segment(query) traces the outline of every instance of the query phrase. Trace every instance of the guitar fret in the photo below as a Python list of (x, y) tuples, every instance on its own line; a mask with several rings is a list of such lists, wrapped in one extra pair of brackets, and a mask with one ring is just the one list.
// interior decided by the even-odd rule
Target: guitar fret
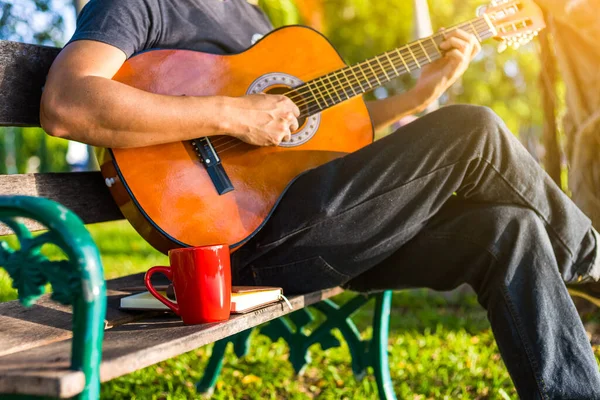
[(370, 89), (374, 86), (372, 86), (369, 79), (364, 71), (360, 65), (358, 65), (360, 71), (363, 75), (365, 79), (367, 84), (369, 85), (369, 89)]
[(469, 23), (473, 31), (473, 32), (479, 41), (481, 42), (482, 40), (479, 34), (472, 21), (469, 21)]
[(434, 39), (430, 36), (429, 38), (432, 42), (433, 43), (433, 47), (435, 48), (437, 52), (440, 56), (442, 55)]
[(404, 58), (401, 53), (399, 48), (398, 48), (394, 51), (396, 51), (398, 55), (406, 70), (406, 72), (410, 72), (411, 71), (404, 59)]
[[(329, 107), (330, 106), (327, 100), (327, 96), (331, 97), (326, 87), (322, 84), (322, 77), (315, 80), (315, 85), (320, 94), (321, 94), (322, 98), (326, 105), (326, 107)], [(324, 95), (321, 91), (321, 89), (322, 88), (326, 91)], [(321, 83), (320, 85), (317, 82), (320, 81)], [(321, 86), (321, 88), (320, 88), (319, 86)]]
[(365, 90), (363, 88), (361, 83), (360, 82), (360, 78), (359, 80), (358, 76), (354, 70), (354, 67), (350, 67), (350, 69), (356, 80), (359, 85), (360, 89), (364, 92)]
[(341, 71), (341, 72), (346, 80), (347, 83), (350, 88), (355, 96), (359, 94), (355, 91), (355, 90), (352, 83), (350, 81), (345, 71), (348, 68), (346, 68)]
[(427, 51), (423, 45), (421, 41), (422, 40), (418, 40), (418, 43), (422, 49), (428, 61), (431, 62), (431, 59), (428, 54)]
[(323, 108), (320, 104), (319, 100), (316, 96), (314, 92), (311, 87), (311, 82), (310, 80), (307, 84), (307, 86), (313, 97), (313, 98), (316, 102), (319, 108), (322, 110)]
[[(396, 49), (386, 52), (355, 65), (346, 67), (314, 79), (306, 83), (305, 94), (313, 96), (311, 103), (322, 110), (359, 95), (400, 75), (421, 67), (441, 57), (443, 53), (438, 44), (441, 39), (442, 34), (436, 34), (426, 38), (420, 39)], [(485, 15), (477, 19), (453, 27), (473, 32), (479, 42), (494, 34), (495, 28)], [(415, 62), (415, 67), (409, 67), (408, 62)], [(406, 50), (408, 55), (403, 54)]]
[(414, 60), (418, 67), (419, 68), (421, 68), (421, 66), (418, 61), (411, 49), (409, 44), (406, 47), (410, 54)]
[(373, 73), (374, 76), (379, 85), (381, 85), (381, 82), (378, 77), (378, 74), (377, 74), (372, 66), (370, 61), (368, 61), (367, 64)]
[(327, 79), (330, 83), (334, 92), (337, 96), (340, 102), (343, 101), (339, 93), (338, 92), (335, 88), (335, 86), (331, 80), (330, 75), (329, 73), (327, 76), (326, 74)]
[(390, 78), (387, 73), (380, 60), (379, 61), (379, 57), (375, 57), (375, 58), (377, 62), (381, 68), (388, 81), (390, 80)]
[(396, 75), (399, 76), (400, 74), (396, 68), (391, 58), (389, 56), (387, 51), (386, 53), (384, 53), (388, 60), (388, 61), (393, 69)]

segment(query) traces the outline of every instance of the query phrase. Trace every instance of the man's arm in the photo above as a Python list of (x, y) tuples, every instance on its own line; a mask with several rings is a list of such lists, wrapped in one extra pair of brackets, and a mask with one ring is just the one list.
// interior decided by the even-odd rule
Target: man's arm
[(126, 60), (125, 54), (116, 47), (96, 41), (82, 40), (69, 44), (58, 56), (51, 67), (42, 97), (40, 117), (42, 126), (48, 134), (103, 147), (138, 147), (192, 139), (201, 136), (227, 134), (256, 145), (276, 145), (290, 137), (290, 132), (297, 128), (299, 111), (292, 101), (283, 96), (257, 95), (240, 97), (210, 96), (203, 97), (158, 95), (131, 87), (111, 79)]
[(405, 116), (417, 113), (422, 111), (442, 94), (464, 73), (470, 62), (481, 49), (479, 42), (473, 35), (458, 29), (448, 33), (440, 44), (440, 49), (444, 51), (444, 56), (423, 68), (420, 76), (414, 88), (404, 93), (381, 100), (366, 102), (375, 130), (385, 128)]

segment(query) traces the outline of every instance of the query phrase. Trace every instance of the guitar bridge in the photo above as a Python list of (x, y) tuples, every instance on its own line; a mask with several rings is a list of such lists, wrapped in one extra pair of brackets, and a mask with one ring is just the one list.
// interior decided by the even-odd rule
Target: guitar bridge
[(234, 188), (226, 172), (216, 151), (207, 137), (194, 139), (191, 143), (195, 152), (205, 167), (209, 176), (211, 179), (219, 195), (222, 195), (231, 191), (235, 189)]

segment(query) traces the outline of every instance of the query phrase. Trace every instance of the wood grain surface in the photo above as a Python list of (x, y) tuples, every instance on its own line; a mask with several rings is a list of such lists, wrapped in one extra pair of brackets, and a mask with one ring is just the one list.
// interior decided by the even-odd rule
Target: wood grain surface
[[(43, 295), (35, 305), (29, 308), (24, 307), (16, 300), (0, 304), (0, 357), (32, 348), (71, 338), (72, 310), (70, 306), (65, 306), (50, 300), (50, 295)], [(132, 294), (131, 291), (120, 289), (143, 285), (144, 272), (107, 281), (107, 308), (105, 323), (107, 329), (141, 319), (163, 314), (165, 313), (160, 311), (135, 312), (120, 310), (119, 306), (121, 297)], [(152, 280), (155, 285), (167, 284), (166, 276), (158, 275)]]
[[(45, 197), (58, 202), (76, 213), (86, 224), (124, 219), (103, 181), (105, 180), (99, 172), (92, 172), (55, 173), (0, 175), (0, 195), (25, 195), (39, 197)], [(41, 225), (28, 220), (26, 224), (31, 231), (45, 229)], [(0, 224), (0, 236), (13, 233), (8, 227)]]
[[(101, 381), (107, 381), (211, 343), (341, 293), (343, 289), (333, 288), (304, 295), (289, 297), (293, 311), (284, 302), (276, 303), (251, 313), (232, 316), (225, 322), (188, 326), (184, 325), (179, 318), (169, 313), (128, 313), (118, 310), (118, 301), (109, 302), (107, 317), (108, 325), (103, 343), (103, 359), (101, 367)], [(70, 309), (52, 305), (45, 301), (39, 309), (18, 311), (15, 302), (0, 304), (0, 355), (0, 387), (0, 392), (61, 397), (69, 397), (81, 391), (85, 382), (80, 372), (69, 370), (71, 344), (68, 318)], [(140, 278), (139, 274), (113, 281), (108, 287), (114, 301), (125, 293), (114, 290), (115, 286), (131, 286)], [(11, 334), (20, 339), (20, 343), (10, 338)], [(16, 346), (20, 351), (11, 351), (10, 346)], [(11, 345), (3, 340), (12, 340)]]
[(60, 50), (57, 48), (0, 40), (0, 98), (0, 126), (39, 126), (39, 120), (40, 100), (47, 73), (50, 67)]

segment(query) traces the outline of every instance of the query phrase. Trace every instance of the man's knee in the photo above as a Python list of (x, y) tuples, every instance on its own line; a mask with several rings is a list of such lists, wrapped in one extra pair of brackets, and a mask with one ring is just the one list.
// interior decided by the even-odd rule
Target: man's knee
[(439, 111), (451, 116), (463, 122), (465, 126), (474, 125), (497, 125), (502, 121), (499, 117), (491, 108), (484, 106), (465, 104), (454, 104), (456, 105), (451, 105), (440, 108)]

